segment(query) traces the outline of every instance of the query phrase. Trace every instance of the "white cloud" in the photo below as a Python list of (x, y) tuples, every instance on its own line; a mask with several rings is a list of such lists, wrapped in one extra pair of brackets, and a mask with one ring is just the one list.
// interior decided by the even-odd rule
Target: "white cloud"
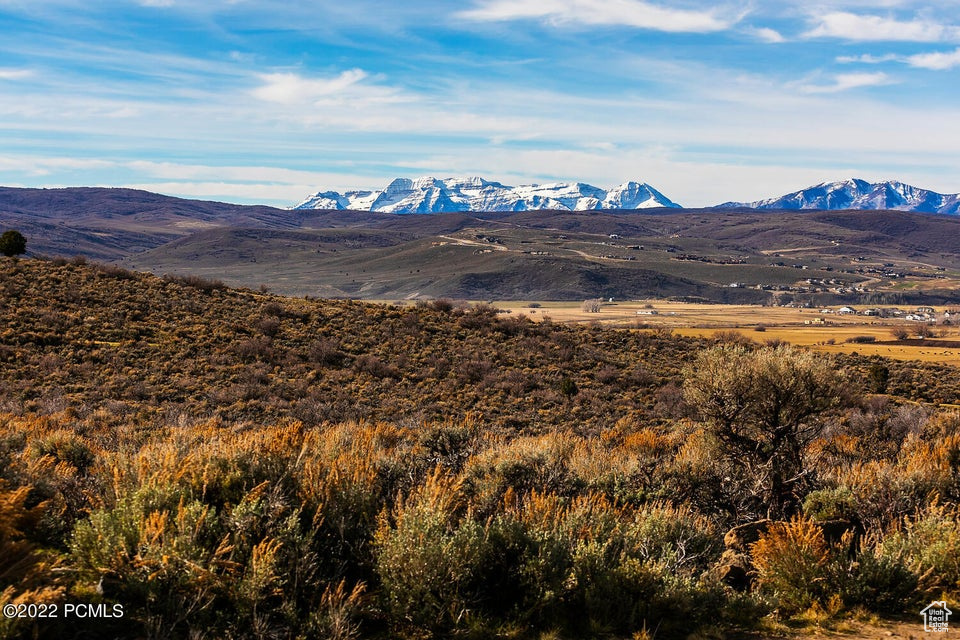
[(0, 158), (0, 170), (12, 173), (20, 173), (31, 176), (45, 176), (66, 171), (91, 171), (112, 169), (116, 167), (116, 163), (106, 160), (85, 158), (55, 157), (11, 155)]
[(834, 77), (832, 82), (828, 84), (805, 84), (798, 86), (801, 92), (811, 94), (823, 94), (836, 93), (857, 88), (886, 85), (894, 83), (887, 74), (880, 72), (876, 73), (861, 73), (839, 74)]
[(839, 56), (835, 58), (836, 62), (843, 64), (855, 63), (868, 64), (880, 64), (893, 61), (903, 61), (902, 57), (895, 54), (886, 54), (878, 56), (870, 54), (863, 54), (858, 56)]
[[(228, 201), (257, 201), (284, 206), (296, 203), (319, 188), (346, 190), (378, 183), (379, 178), (350, 172), (351, 163), (341, 163), (339, 170), (315, 171), (263, 166), (223, 166), (144, 161), (128, 161), (58, 156), (10, 155), (0, 157), (0, 171), (33, 178), (31, 186), (41, 186), (53, 188), (75, 185), (137, 188), (170, 195), (203, 198), (222, 198)], [(7, 179), (7, 186), (16, 186), (16, 181)], [(48, 178), (41, 185), (35, 178)]]
[(528, 19), (540, 19), (555, 24), (605, 25), (625, 26), (670, 32), (715, 32), (727, 29), (740, 20), (741, 16), (732, 14), (726, 15), (719, 11), (700, 11), (666, 8), (640, 0), (486, 0), (473, 9), (460, 12), (458, 17), (478, 21), (502, 21)]
[(755, 37), (764, 42), (773, 44), (786, 42), (786, 40), (782, 34), (771, 28), (761, 27), (763, 28), (756, 28), (748, 29), (747, 33)]
[(892, 18), (873, 15), (864, 15), (847, 12), (836, 11), (813, 17), (814, 27), (803, 35), (810, 38), (823, 37), (838, 38), (855, 41), (901, 41), (924, 42), (955, 41), (960, 39), (960, 27), (930, 20), (918, 19), (903, 21)]
[(265, 101), (287, 104), (310, 102), (328, 96), (337, 94), (359, 83), (369, 75), (361, 69), (349, 69), (332, 78), (309, 79), (294, 73), (281, 73), (257, 74), (263, 84), (252, 92), (255, 97)]
[(277, 167), (253, 166), (220, 166), (183, 164), (171, 162), (133, 161), (122, 165), (141, 175), (167, 180), (182, 181), (211, 181), (244, 182), (281, 185), (297, 185), (314, 183), (327, 175), (321, 173)]
[(15, 80), (27, 78), (33, 76), (33, 71), (29, 69), (0, 68), (0, 80)]
[(867, 54), (856, 56), (840, 56), (836, 58), (836, 62), (843, 63), (879, 64), (889, 62), (899, 62), (915, 68), (943, 71), (952, 69), (960, 65), (960, 47), (953, 51), (943, 52), (930, 52), (906, 56), (894, 54), (887, 54), (878, 56)]
[(234, 202), (243, 200), (275, 203), (281, 206), (292, 206), (317, 190), (315, 185), (294, 185), (260, 184), (225, 182), (198, 182), (185, 181), (181, 182), (140, 182), (100, 186), (121, 186), (126, 188), (139, 189), (179, 197), (207, 199), (211, 198)]
[(908, 56), (905, 60), (907, 64), (914, 67), (935, 70), (948, 70), (960, 65), (960, 48), (950, 52), (933, 52)]

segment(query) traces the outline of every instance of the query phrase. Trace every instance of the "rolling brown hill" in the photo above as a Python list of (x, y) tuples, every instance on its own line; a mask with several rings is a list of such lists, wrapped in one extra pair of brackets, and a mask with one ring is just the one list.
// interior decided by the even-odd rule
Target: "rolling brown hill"
[[(953, 301), (960, 278), (960, 256), (953, 240), (960, 235), (960, 218), (889, 211), (831, 211), (681, 210), (568, 212), (563, 211), (427, 214), (392, 214), (344, 211), (290, 210), (181, 199), (128, 189), (0, 189), (0, 227), (18, 229), (28, 237), (28, 249), (35, 254), (72, 256), (78, 254), (160, 274), (198, 274), (242, 286), (265, 286), (285, 294), (376, 299), (451, 297), (474, 299), (555, 299), (673, 297), (728, 302), (770, 302), (777, 290), (825, 303), (831, 301), (826, 287), (806, 287), (807, 280), (836, 282), (833, 288), (854, 291), (858, 286), (881, 301)], [(883, 279), (884, 270), (902, 274), (906, 280)], [(836, 298), (851, 301), (865, 299), (863, 292)]]

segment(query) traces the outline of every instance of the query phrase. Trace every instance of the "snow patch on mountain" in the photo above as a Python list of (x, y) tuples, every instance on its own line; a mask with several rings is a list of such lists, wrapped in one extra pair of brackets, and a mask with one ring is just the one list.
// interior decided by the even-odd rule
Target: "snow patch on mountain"
[(830, 210), (851, 209), (874, 210), (895, 210), (956, 215), (960, 213), (960, 194), (946, 195), (908, 185), (898, 181), (888, 181), (872, 183), (859, 179), (824, 183), (778, 197), (752, 202), (730, 202), (722, 204), (716, 208), (735, 208), (805, 210)]
[(476, 177), (439, 179), (432, 177), (421, 177), (416, 179), (396, 178), (384, 189), (377, 191), (317, 192), (293, 208), (298, 209), (342, 209), (398, 213), (418, 213), (488, 211), (563, 210), (578, 211), (608, 209), (641, 209), (661, 207), (679, 208), (680, 206), (649, 185), (632, 181), (607, 190), (584, 183), (572, 182), (510, 186)]

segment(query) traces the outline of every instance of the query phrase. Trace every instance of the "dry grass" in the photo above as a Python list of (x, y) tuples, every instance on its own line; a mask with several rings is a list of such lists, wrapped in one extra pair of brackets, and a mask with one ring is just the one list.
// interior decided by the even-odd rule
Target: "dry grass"
[[(602, 304), (599, 312), (587, 313), (575, 302), (541, 302), (533, 309), (530, 302), (512, 303), (498, 303), (496, 307), (508, 310), (513, 314), (524, 314), (534, 321), (547, 317), (555, 322), (578, 323), (597, 323), (608, 326), (625, 327), (645, 326), (670, 328), (677, 335), (712, 339), (719, 332), (735, 328), (754, 341), (761, 343), (771, 340), (781, 340), (797, 346), (807, 346), (826, 353), (850, 354), (855, 352), (864, 356), (878, 356), (900, 360), (960, 365), (960, 349), (925, 346), (846, 343), (847, 339), (865, 335), (874, 336), (878, 342), (892, 340), (891, 330), (898, 325), (913, 330), (919, 325), (901, 320), (851, 315), (821, 314), (817, 310), (749, 305), (697, 304), (666, 301), (628, 301)], [(960, 329), (946, 328), (946, 340), (960, 340)], [(808, 325), (803, 322), (821, 318), (826, 319), (827, 325)], [(657, 315), (640, 315), (636, 313), (649, 311), (656, 310)], [(754, 331), (761, 325), (764, 331)]]
[[(579, 302), (553, 302), (549, 301), (497, 302), (495, 306), (515, 314), (527, 314), (533, 321), (545, 315), (556, 322), (598, 322), (618, 326), (631, 327), (639, 323), (665, 327), (750, 328), (760, 324), (787, 326), (795, 325), (804, 326), (803, 321), (823, 317), (830, 323), (842, 327), (852, 326), (887, 327), (905, 323), (900, 320), (850, 315), (820, 314), (817, 309), (806, 309), (753, 305), (703, 304), (657, 300), (603, 302), (598, 313), (588, 313), (583, 311)], [(642, 315), (637, 312), (656, 310), (657, 315)], [(540, 305), (531, 309), (531, 304)], [(943, 307), (934, 307), (941, 312)]]
[[(877, 356), (904, 361), (917, 361), (960, 366), (960, 349), (946, 347), (942, 348), (901, 344), (852, 343), (846, 340), (859, 336), (874, 336), (877, 341), (891, 341), (890, 325), (849, 325), (829, 327), (795, 326), (791, 327), (775, 326), (766, 326), (764, 332), (755, 332), (750, 327), (739, 330), (744, 336), (758, 342), (765, 342), (769, 340), (781, 340), (797, 346), (806, 346), (825, 353), (844, 354), (856, 353), (863, 356)], [(708, 328), (685, 328), (677, 328), (674, 333), (682, 336), (712, 338), (724, 329)], [(960, 331), (952, 329), (944, 339), (953, 340), (960, 338)]]

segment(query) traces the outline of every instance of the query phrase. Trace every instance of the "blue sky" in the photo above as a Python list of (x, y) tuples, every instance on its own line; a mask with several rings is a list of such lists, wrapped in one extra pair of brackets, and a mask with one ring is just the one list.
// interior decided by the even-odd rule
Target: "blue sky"
[(134, 186), (172, 195), (289, 206), (317, 190), (383, 186), (392, 177), (479, 175), (509, 184), (579, 179), (606, 188), (631, 179), (648, 182), (682, 205), (699, 206), (778, 195), (819, 182), (856, 176), (870, 180), (897, 179), (950, 194), (960, 190), (960, 0), (932, 2), (847, 0), (709, 3), (690, 0), (494, 0), (375, 2), (196, 0), (0, 0), (0, 184), (11, 186)]

